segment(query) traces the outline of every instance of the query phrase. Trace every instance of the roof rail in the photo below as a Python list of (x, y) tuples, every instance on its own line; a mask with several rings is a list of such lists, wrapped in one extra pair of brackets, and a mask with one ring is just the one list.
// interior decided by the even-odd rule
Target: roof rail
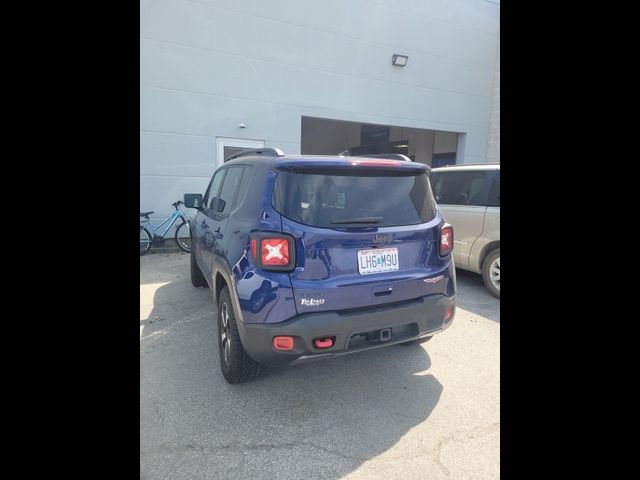
[(281, 156), (285, 156), (281, 149), (275, 148), (259, 148), (257, 149), (249, 149), (241, 151), (231, 155), (225, 159), (225, 162), (234, 159), (245, 156)]

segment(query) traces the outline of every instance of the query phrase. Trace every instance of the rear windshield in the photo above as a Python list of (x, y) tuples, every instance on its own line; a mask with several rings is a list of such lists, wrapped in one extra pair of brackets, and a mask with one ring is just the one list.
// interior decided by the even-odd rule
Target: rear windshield
[(374, 172), (370, 173), (346, 174), (340, 171), (307, 173), (299, 172), (280, 172), (276, 180), (273, 199), (274, 208), (286, 217), (303, 224), (324, 228), (347, 228), (357, 226), (396, 226), (426, 223), (435, 217), (435, 205), (427, 176), (423, 173), (416, 175), (389, 176)]

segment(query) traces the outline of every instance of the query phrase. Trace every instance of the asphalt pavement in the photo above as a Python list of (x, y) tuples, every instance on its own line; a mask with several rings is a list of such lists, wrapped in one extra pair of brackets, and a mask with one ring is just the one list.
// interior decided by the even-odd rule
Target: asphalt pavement
[(426, 343), (409, 347), (392, 346), (314, 363), (278, 369), (266, 369), (255, 382), (233, 386), (226, 383), (220, 371), (215, 333), (215, 310), (210, 290), (190, 286), (188, 253), (153, 253), (140, 257), (140, 479), (499, 479), (500, 387), (500, 302), (486, 291), (479, 276), (458, 270), (458, 309), (452, 326)]

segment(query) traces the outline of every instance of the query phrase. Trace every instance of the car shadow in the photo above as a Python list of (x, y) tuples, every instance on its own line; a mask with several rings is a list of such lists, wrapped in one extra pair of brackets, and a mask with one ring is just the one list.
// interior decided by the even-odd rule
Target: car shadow
[(140, 416), (141, 478), (278, 478), (335, 479), (342, 478), (366, 462), (386, 452), (413, 428), (427, 420), (440, 399), (443, 388), (435, 376), (429, 373), (430, 359), (425, 349), (429, 344), (406, 346), (397, 345), (298, 366), (266, 369), (255, 382), (229, 386), (220, 373), (215, 327), (215, 309), (210, 290), (193, 288), (186, 278), (159, 286), (153, 296), (153, 309), (141, 323), (144, 327), (140, 342)]
[[(457, 307), (498, 323), (500, 323), (500, 299), (494, 297), (489, 293), (484, 285), (481, 275), (461, 269), (456, 269), (456, 280), (459, 292), (456, 299), (456, 303)], [(463, 293), (460, 293), (460, 287), (463, 287)]]

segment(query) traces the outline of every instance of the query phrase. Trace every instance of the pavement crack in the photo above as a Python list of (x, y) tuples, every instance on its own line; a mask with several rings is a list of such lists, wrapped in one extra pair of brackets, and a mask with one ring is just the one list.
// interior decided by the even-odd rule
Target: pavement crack
[(389, 414), (390, 413), (394, 415), (409, 419), (411, 420), (424, 421), (424, 417), (420, 417), (416, 416), (408, 415), (397, 411), (389, 410)]
[(161, 330), (157, 330), (147, 335), (143, 336), (140, 340), (148, 340), (155, 337), (166, 335), (168, 331), (183, 323), (188, 323), (200, 320), (204, 318), (210, 317), (211, 313), (211, 309), (208, 307), (204, 307), (189, 315), (180, 319), (173, 321), (169, 321), (165, 328)]
[(207, 307), (202, 309), (195, 312), (187, 317), (172, 322), (171, 327), (184, 323), (192, 322), (204, 318), (211, 316), (211, 310)]
[(164, 428), (166, 427), (165, 423), (165, 419), (160, 410), (158, 406), (156, 401), (152, 398), (151, 397), (151, 401), (154, 409), (157, 415), (160, 419), (162, 427)]
[(155, 337), (160, 337), (166, 335), (167, 332), (166, 329), (162, 329), (164, 330), (158, 330), (151, 333), (140, 338), (140, 341), (147, 340), (151, 339)]
[[(236, 442), (210, 447), (206, 447), (197, 443), (190, 443), (185, 445), (182, 449), (178, 447), (176, 450), (196, 450), (203, 453), (210, 453), (222, 451), (264, 451), (292, 449), (302, 447), (309, 447), (320, 450), (326, 453), (346, 459), (353, 462), (362, 463), (368, 459), (355, 456), (347, 455), (343, 453), (335, 451), (309, 441), (302, 442), (290, 442), (278, 444), (267, 443), (263, 444), (245, 444)], [(160, 446), (161, 449), (167, 449), (166, 446)], [(174, 450), (172, 447), (168, 450)]]
[(475, 439), (479, 436), (489, 433), (500, 426), (500, 422), (495, 422), (488, 425), (478, 426), (471, 429), (459, 430), (441, 439), (440, 440), (435, 448), (435, 463), (442, 468), (449, 479), (451, 475), (449, 468), (445, 466), (442, 462), (441, 456), (443, 448), (450, 443), (455, 442), (464, 442)]
[(441, 457), (442, 449), (445, 443), (448, 443), (446, 439), (441, 439), (438, 444), (436, 448), (435, 462), (444, 472), (446, 474), (447, 478), (451, 478), (451, 473), (448, 467), (443, 464), (442, 461)]
[(347, 455), (340, 452), (337, 452), (322, 446), (316, 444), (312, 442), (302, 442), (301, 445), (307, 445), (325, 452), (333, 455), (341, 457), (348, 460), (359, 462), (363, 462), (367, 460), (367, 458), (358, 457), (358, 456)]

